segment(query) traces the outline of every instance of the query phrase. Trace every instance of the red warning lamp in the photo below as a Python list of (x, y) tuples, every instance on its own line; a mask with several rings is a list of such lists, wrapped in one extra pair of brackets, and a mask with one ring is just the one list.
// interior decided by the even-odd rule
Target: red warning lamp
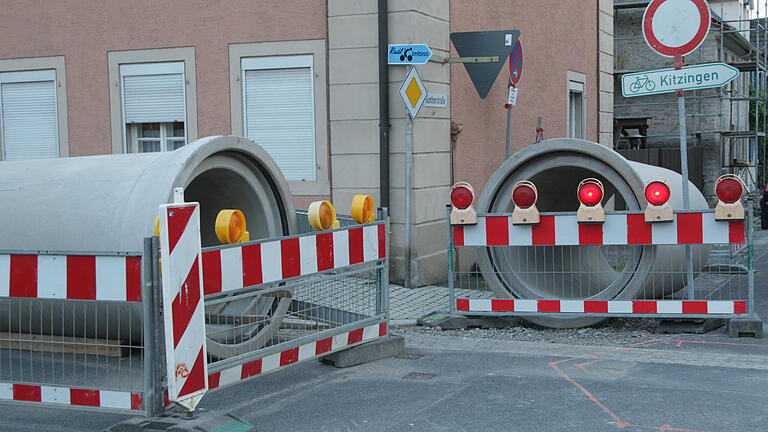
[(581, 204), (577, 212), (577, 221), (590, 223), (597, 222), (605, 222), (605, 213), (601, 203), (604, 192), (604, 188), (601, 182), (595, 178), (587, 178), (580, 182), (577, 189), (577, 195)]
[(452, 209), (450, 215), (450, 223), (453, 225), (477, 224), (477, 214), (474, 205), (474, 192), (472, 186), (466, 182), (458, 182), (452, 186), (450, 194), (450, 200), (452, 205)]
[(536, 224), (540, 222), (540, 217), (538, 209), (535, 205), (538, 197), (537, 190), (534, 184), (527, 180), (522, 180), (515, 183), (512, 190), (512, 199), (515, 205), (512, 215), (512, 223), (517, 225)]
[(645, 221), (649, 223), (652, 222), (664, 222), (671, 221), (675, 218), (671, 207), (668, 203), (671, 194), (669, 186), (666, 180), (653, 180), (646, 184), (645, 191), (645, 197), (648, 203), (645, 210)]
[(718, 202), (715, 208), (715, 220), (743, 220), (745, 216), (744, 209), (741, 200), (744, 190), (743, 182), (739, 177), (733, 174), (724, 174), (717, 179), (715, 188), (715, 192), (718, 199)]

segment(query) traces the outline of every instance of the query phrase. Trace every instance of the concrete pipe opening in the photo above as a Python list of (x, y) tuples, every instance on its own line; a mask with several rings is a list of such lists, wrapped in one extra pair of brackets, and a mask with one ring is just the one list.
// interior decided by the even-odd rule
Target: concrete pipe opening
[[(297, 233), (295, 211), (288, 185), (277, 166), (264, 149), (244, 138), (222, 136), (202, 139), (171, 152), (96, 156), (5, 162), (0, 162), (0, 227), (0, 250), (35, 250), (68, 252), (85, 250), (91, 253), (142, 252), (143, 237), (151, 236), (159, 205), (172, 202), (174, 188), (185, 188), (185, 202), (200, 202), (202, 247), (218, 245), (214, 222), (219, 210), (230, 208), (241, 209), (245, 215), (251, 240)], [(0, 298), (0, 331), (95, 337), (141, 342), (141, 304), (97, 302), (81, 302), (77, 308), (68, 308), (59, 300)], [(264, 345), (276, 330), (291, 301), (288, 295), (283, 297), (260, 296), (207, 309), (208, 352), (217, 357), (226, 357)], [(236, 337), (229, 324), (219, 324), (218, 314), (252, 314), (268, 318), (245, 328), (238, 328)]]
[[(488, 247), (478, 252), (477, 263), (487, 284), (497, 297), (531, 299), (609, 299), (664, 298), (684, 287), (684, 273), (667, 269), (684, 269), (682, 246), (630, 246), (548, 246), (526, 247)], [(482, 213), (508, 213), (513, 210), (512, 187), (519, 180), (530, 180), (536, 185), (539, 195), (537, 206), (541, 212), (575, 212), (579, 206), (576, 190), (580, 181), (589, 177), (598, 178), (605, 187), (604, 207), (608, 210), (640, 210), (645, 208), (644, 188), (647, 181), (656, 178), (668, 179), (671, 191), (670, 205), (675, 209), (682, 209), (682, 187), (680, 175), (667, 169), (629, 161), (614, 151), (596, 143), (574, 139), (551, 139), (528, 147), (513, 155), (492, 174), (478, 200), (478, 211)], [(525, 317), (537, 325), (556, 328), (581, 327), (598, 324), (603, 318)], [(691, 209), (706, 208), (707, 204), (702, 194), (689, 182)], [(700, 263), (709, 250), (704, 247), (694, 247), (694, 263)]]

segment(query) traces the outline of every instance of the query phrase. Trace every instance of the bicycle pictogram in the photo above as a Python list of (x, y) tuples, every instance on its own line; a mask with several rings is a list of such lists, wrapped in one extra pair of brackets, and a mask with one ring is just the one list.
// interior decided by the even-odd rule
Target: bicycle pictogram
[(640, 91), (640, 90), (644, 88), (648, 91), (653, 91), (656, 86), (655, 82), (649, 79), (648, 75), (644, 75), (642, 76), (638, 76), (634, 82), (630, 84), (629, 89), (632, 93), (636, 93)]

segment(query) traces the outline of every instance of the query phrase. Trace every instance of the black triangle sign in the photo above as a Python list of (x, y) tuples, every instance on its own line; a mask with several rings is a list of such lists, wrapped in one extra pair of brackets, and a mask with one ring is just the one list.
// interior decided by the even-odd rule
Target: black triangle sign
[[(498, 30), (496, 31), (461, 32), (450, 34), (451, 41), (460, 57), (478, 57), (499, 56), (499, 62), (477, 63), (463, 63), (479, 95), (483, 100), (487, 96), (501, 69), (505, 65), (510, 52), (513, 46), (519, 37), (521, 31), (515, 30)], [(506, 35), (511, 35), (511, 44), (507, 45)]]

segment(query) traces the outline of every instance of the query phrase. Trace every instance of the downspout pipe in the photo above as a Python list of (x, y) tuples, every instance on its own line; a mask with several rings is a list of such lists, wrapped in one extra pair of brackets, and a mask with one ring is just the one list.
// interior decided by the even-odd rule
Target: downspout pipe
[(389, 94), (388, 89), (389, 77), (389, 73), (388, 65), (386, 61), (388, 54), (388, 0), (378, 0), (378, 32), (379, 62), (379, 113), (380, 118), (379, 127), (380, 182), (380, 206), (390, 208), (389, 191), (390, 187), (389, 174)]

